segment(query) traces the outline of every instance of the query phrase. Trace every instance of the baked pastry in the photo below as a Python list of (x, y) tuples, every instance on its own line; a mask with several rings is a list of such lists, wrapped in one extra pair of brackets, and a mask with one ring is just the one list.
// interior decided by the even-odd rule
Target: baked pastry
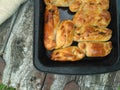
[(88, 9), (90, 9), (92, 8), (90, 7), (95, 7), (93, 8), (92, 9), (96, 9), (94, 8), (97, 7), (95, 8), (100, 10), (100, 9), (104, 10), (108, 10), (109, 8), (109, 0), (83, 0), (84, 4), (85, 2), (85, 6), (84, 9), (87, 5)]
[(74, 1), (70, 3), (69, 7), (70, 11), (75, 12), (79, 11), (77, 10), (82, 10), (82, 9), (86, 11), (87, 10), (93, 11), (98, 10), (108, 10), (109, 6), (109, 0), (74, 0)]
[(109, 29), (108, 28), (96, 27), (88, 25), (85, 25), (81, 27), (75, 29), (74, 37), (74, 41), (78, 41), (76, 42), (83, 41), (107, 41), (111, 38), (112, 34), (112, 31)]
[(76, 46), (69, 46), (71, 47), (67, 47), (62, 49), (55, 50), (52, 52), (51, 59), (55, 61), (75, 61), (83, 59), (85, 56), (85, 54)]
[(90, 10), (95, 9), (99, 9), (97, 8), (104, 10), (108, 10), (109, 6), (109, 0), (44, 0), (44, 1), (46, 5), (50, 4), (60, 7), (69, 7), (72, 12), (76, 12), (77, 11), (81, 8), (82, 10), (81, 6), (83, 6), (83, 8), (88, 9), (92, 9)]
[(80, 42), (78, 45), (78, 46), (80, 49), (81, 50), (85, 53), (87, 57), (104, 57), (108, 55), (111, 51), (112, 47), (112, 43), (110, 41), (108, 42)]
[(73, 1), (75, 0), (44, 0), (44, 1), (46, 5), (51, 4), (52, 4), (59, 7), (69, 7), (69, 4)]
[(81, 27), (81, 26), (86, 24), (95, 26), (100, 27), (107, 27), (109, 24), (111, 20), (111, 17), (109, 11), (104, 10), (106, 11), (102, 10), (104, 11), (98, 10), (93, 11), (85, 10), (80, 10), (77, 12), (76, 13), (73, 18), (73, 21), (76, 27)]
[(81, 10), (84, 5), (83, 0), (74, 0), (74, 1), (70, 3), (69, 8), (71, 12), (77, 12), (80, 8)]
[(56, 35), (56, 49), (63, 47), (61, 48), (63, 48), (71, 45), (73, 41), (74, 29), (74, 25), (72, 21), (70, 20), (65, 20), (61, 22), (59, 27), (58, 28)]
[(44, 23), (44, 45), (47, 50), (51, 50), (55, 48), (56, 47), (55, 36), (56, 31), (59, 23), (60, 22), (60, 18), (58, 8), (56, 6), (49, 4), (50, 5), (46, 6), (45, 14)]

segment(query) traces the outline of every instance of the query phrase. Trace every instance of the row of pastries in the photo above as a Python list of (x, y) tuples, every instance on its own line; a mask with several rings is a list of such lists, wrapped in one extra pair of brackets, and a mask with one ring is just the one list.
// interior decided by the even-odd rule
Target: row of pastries
[[(111, 20), (110, 12), (108, 11), (109, 7), (109, 0), (44, 0), (44, 1), (46, 5), (44, 21), (44, 45), (47, 50), (52, 50), (51, 59), (55, 61), (75, 61), (82, 60), (85, 56), (90, 57), (102, 57), (106, 56), (111, 52), (112, 46), (112, 42), (108, 40), (110, 40), (112, 36), (112, 30), (108, 28), (107, 28)], [(59, 7), (68, 7), (71, 12), (75, 12), (75, 14), (72, 19), (73, 20), (66, 20), (60, 21), (60, 16)], [(77, 42), (78, 44), (77, 46), (73, 46), (72, 44), (73, 42)]]

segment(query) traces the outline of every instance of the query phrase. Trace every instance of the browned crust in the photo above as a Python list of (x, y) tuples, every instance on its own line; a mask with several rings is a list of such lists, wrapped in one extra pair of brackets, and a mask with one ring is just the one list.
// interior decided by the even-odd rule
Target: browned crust
[(107, 27), (109, 24), (111, 20), (111, 16), (109, 11), (104, 10), (100, 11), (102, 10), (97, 10), (90, 12), (92, 11), (87, 10), (83, 11), (85, 10), (81, 10), (79, 11), (74, 15), (73, 20), (74, 23), (76, 27), (80, 27), (86, 24), (89, 25), (91, 25), (99, 27)]
[(54, 5), (58, 7), (69, 7), (69, 4), (74, 0), (44, 0), (44, 1), (46, 5), (50, 4)]
[(71, 45), (73, 41), (74, 29), (74, 25), (72, 21), (70, 20), (65, 20), (61, 22), (59, 27), (58, 28), (56, 35), (56, 49), (63, 47), (67, 47)]
[(75, 30), (74, 37), (74, 41), (79, 41), (77, 42), (82, 41), (106, 41), (110, 40), (110, 39), (112, 35), (112, 31), (109, 29), (108, 28), (96, 27), (88, 25), (85, 25), (80, 28), (76, 28)]
[[(109, 0), (83, 0), (83, 2), (87, 5), (84, 5), (88, 7), (86, 8), (87, 7), (83, 7), (89, 10), (92, 9), (94, 10), (95, 9), (108, 10), (109, 8)], [(95, 8), (90, 8), (93, 7)]]
[(69, 4), (69, 7), (70, 11), (75, 12), (79, 11), (77, 10), (82, 10), (82, 9), (86, 11), (87, 10), (92, 11), (97, 10), (97, 9), (102, 11), (103, 10), (108, 10), (109, 8), (109, 0), (75, 0)]
[(45, 4), (47, 5), (51, 4), (56, 0), (44, 0)]
[(86, 56), (85, 55), (78, 47), (74, 46), (71, 46), (66, 48), (55, 50), (54, 50), (51, 56), (51, 59), (55, 61), (77, 61), (82, 59)]
[(112, 49), (112, 42), (110, 41), (108, 42), (83, 42), (78, 44), (78, 46), (80, 49), (83, 48), (84, 45), (84, 49), (83, 49), (87, 57), (104, 57), (108, 55), (108, 53), (109, 55)]
[(51, 50), (55, 48), (56, 47), (55, 36), (56, 30), (58, 25), (60, 21), (58, 8), (57, 7), (52, 5), (48, 5), (46, 8), (45, 14), (44, 25), (44, 43), (45, 47), (47, 50)]
[(74, 0), (74, 1), (70, 3), (69, 8), (71, 12), (76, 12), (80, 9), (82, 9), (83, 5), (84, 5), (82, 0)]

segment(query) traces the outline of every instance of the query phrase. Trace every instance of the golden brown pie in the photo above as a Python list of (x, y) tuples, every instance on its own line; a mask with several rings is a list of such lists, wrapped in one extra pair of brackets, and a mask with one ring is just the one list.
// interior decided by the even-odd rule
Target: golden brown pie
[(111, 38), (112, 34), (112, 31), (110, 29), (101, 27), (96, 27), (88, 25), (85, 25), (81, 27), (75, 29), (74, 36), (74, 41), (78, 41), (76, 42), (83, 41), (107, 41)]
[(72, 21), (70, 20), (66, 20), (61, 22), (59, 27), (58, 28), (56, 35), (56, 49), (63, 47), (63, 48), (71, 45), (73, 41), (74, 29), (74, 25)]
[(56, 31), (59, 23), (60, 22), (60, 18), (58, 8), (56, 6), (49, 4), (50, 5), (46, 6), (45, 14), (44, 25), (44, 45), (47, 50), (51, 50), (55, 48), (56, 47), (55, 36)]
[(87, 57), (103, 57), (108, 55), (111, 51), (112, 47), (112, 43), (110, 41), (108, 42), (80, 42), (78, 45), (78, 46), (80, 49), (81, 50), (85, 53)]
[(70, 3), (69, 8), (71, 12), (77, 12), (80, 8), (81, 10), (84, 5), (83, 0), (74, 0), (74, 1)]
[(82, 10), (82, 9), (86, 11), (87, 10), (93, 11), (96, 10), (108, 10), (109, 6), (109, 0), (75, 0), (69, 4), (69, 9), (73, 12), (77, 12), (78, 10)]
[(69, 7), (69, 4), (73, 1), (75, 0), (44, 0), (44, 1), (46, 5), (51, 4), (52, 4), (58, 7)]
[(85, 9), (87, 5), (88, 8), (86, 9), (90, 9), (92, 8), (90, 7), (95, 7), (91, 9), (97, 9), (101, 10), (100, 9), (104, 10), (108, 10), (109, 8), (109, 0), (83, 0), (84, 4), (85, 2), (85, 7), (84, 7)]
[(52, 52), (51, 59), (55, 61), (75, 61), (83, 59), (85, 56), (85, 54), (76, 46), (69, 46), (71, 47), (67, 47), (62, 49), (55, 50)]
[(73, 18), (73, 21), (76, 27), (80, 27), (86, 24), (95, 26), (100, 27), (107, 27), (109, 24), (111, 20), (111, 17), (109, 11), (103, 10), (104, 11), (99, 10), (91, 11), (85, 10), (81, 10), (77, 12), (76, 13)]

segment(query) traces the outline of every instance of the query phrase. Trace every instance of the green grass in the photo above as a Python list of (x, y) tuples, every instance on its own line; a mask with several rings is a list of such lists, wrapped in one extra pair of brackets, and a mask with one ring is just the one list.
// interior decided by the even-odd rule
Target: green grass
[(118, 90), (120, 90), (120, 86), (119, 85)]
[(7, 85), (0, 84), (0, 90), (17, 90), (11, 87), (5, 86)]

